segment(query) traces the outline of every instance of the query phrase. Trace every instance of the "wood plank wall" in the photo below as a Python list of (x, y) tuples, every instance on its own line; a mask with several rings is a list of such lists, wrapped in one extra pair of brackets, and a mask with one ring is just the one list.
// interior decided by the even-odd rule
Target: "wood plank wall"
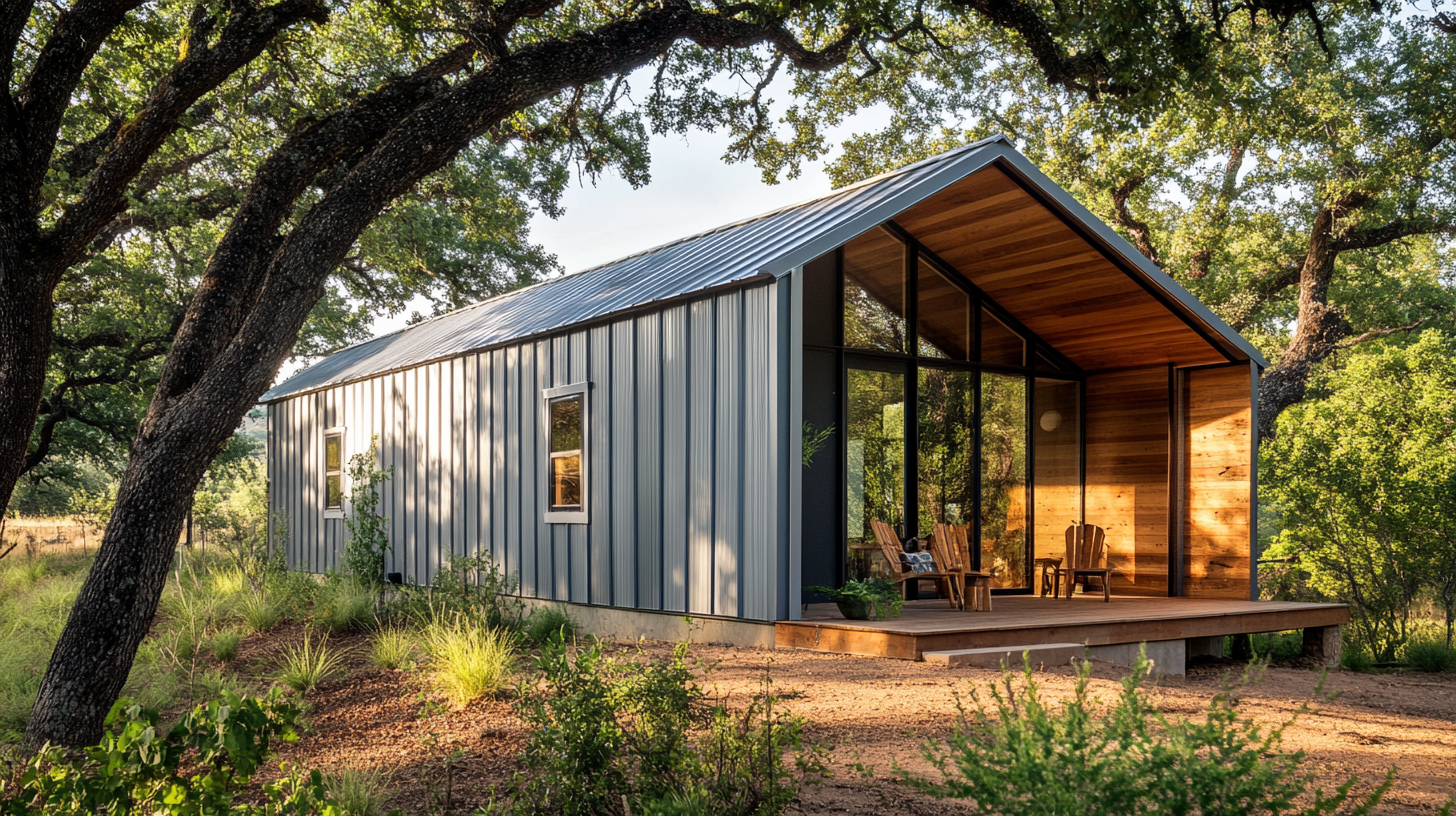
[(1086, 522), (1106, 529), (1110, 563), (1114, 569), (1113, 593), (1166, 596), (1169, 552), (1168, 517), (1169, 373), (1166, 365), (1088, 376), (1086, 386)]
[(1186, 414), (1183, 430), (1183, 483), (1187, 488), (1183, 516), (1183, 594), (1192, 598), (1251, 598), (1252, 513), (1251, 478), (1253, 438), (1251, 373), (1247, 363), (1185, 372), (1181, 388)]

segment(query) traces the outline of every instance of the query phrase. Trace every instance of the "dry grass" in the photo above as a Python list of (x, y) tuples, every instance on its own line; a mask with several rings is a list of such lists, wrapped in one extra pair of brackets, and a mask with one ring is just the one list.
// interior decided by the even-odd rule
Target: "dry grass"
[(10, 550), (8, 558), (33, 558), (95, 551), (101, 540), (101, 531), (91, 527), (75, 517), (29, 517), (21, 516), (6, 519), (0, 535), (0, 555)]

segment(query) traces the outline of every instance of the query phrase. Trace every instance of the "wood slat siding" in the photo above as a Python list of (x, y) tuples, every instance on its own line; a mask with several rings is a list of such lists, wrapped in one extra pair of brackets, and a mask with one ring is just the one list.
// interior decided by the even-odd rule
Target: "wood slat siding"
[(1183, 431), (1183, 482), (1186, 491), (1183, 518), (1183, 594), (1193, 598), (1251, 598), (1250, 570), (1253, 532), (1251, 524), (1251, 456), (1253, 433), (1250, 369), (1245, 363), (1232, 366), (1186, 372), (1182, 387), (1186, 416)]
[(1087, 377), (1086, 387), (1086, 522), (1105, 528), (1109, 560), (1115, 571), (1111, 590), (1117, 594), (1168, 595), (1168, 368), (1159, 366)]
[(1226, 362), (1225, 357), (1133, 280), (997, 168), (988, 168), (964, 179), (896, 217), (896, 221), (1030, 328), (1085, 370), (1173, 363), (1184, 365)]
[[(781, 557), (784, 504), (779, 500), (783, 421), (776, 416), (781, 312), (769, 286), (759, 284), (557, 336), (464, 356), (289, 399), (268, 406), (270, 507), (287, 521), (275, 543), (293, 568), (315, 572), (338, 565), (344, 539), (343, 522), (323, 519), (323, 427), (345, 426), (347, 457), (367, 450), (371, 436), (379, 436), (380, 466), (396, 468), (379, 504), (392, 538), (386, 569), (423, 584), (453, 557), (480, 553), (519, 581), (521, 595), (628, 608), (773, 620), (787, 606)], [(591, 381), (587, 460), (589, 525), (547, 525), (544, 520), (547, 497), (544, 388)]]

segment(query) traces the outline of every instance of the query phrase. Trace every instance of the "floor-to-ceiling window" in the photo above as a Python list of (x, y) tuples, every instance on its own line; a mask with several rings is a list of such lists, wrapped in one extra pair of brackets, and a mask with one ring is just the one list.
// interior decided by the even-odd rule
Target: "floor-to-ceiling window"
[[(812, 290), (822, 296), (806, 306), (806, 344), (824, 363), (837, 358), (843, 388), (804, 393), (805, 404), (838, 399), (839, 427), (835, 431), (842, 495), (839, 559), (846, 579), (878, 574), (887, 568), (869, 523), (884, 520), (904, 538), (929, 535), (938, 521), (968, 526), (974, 560), (993, 575), (995, 588), (1023, 592), (1032, 585), (1032, 562), (1047, 541), (1040, 519), (1081, 519), (1081, 441), (1076, 432), (1081, 383), (1075, 367), (957, 273), (891, 224), (865, 233), (815, 264)], [(1048, 437), (1035, 423), (1055, 406), (1065, 418), (1066, 430)], [(805, 529), (820, 529), (826, 508), (805, 506)], [(1059, 490), (1037, 490), (1042, 467)], [(823, 303), (829, 292), (839, 295), (837, 303)], [(819, 464), (815, 477), (831, 473)], [(1055, 368), (1053, 379), (1037, 372)], [(824, 555), (806, 553), (806, 562)]]

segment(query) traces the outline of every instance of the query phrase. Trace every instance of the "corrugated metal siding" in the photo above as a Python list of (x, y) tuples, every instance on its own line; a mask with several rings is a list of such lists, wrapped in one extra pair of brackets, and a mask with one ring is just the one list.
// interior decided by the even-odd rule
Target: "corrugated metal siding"
[[(520, 580), (521, 594), (581, 603), (770, 620), (779, 613), (780, 502), (776, 501), (781, 425), (772, 415), (778, 356), (773, 336), (777, 305), (767, 285), (755, 285), (592, 328), (397, 372), (273, 403), (269, 406), (271, 507), (289, 522), (277, 543), (293, 568), (314, 571), (338, 567), (345, 534), (341, 520), (323, 518), (323, 428), (344, 425), (346, 458), (362, 452), (377, 435), (382, 468), (395, 467), (379, 508), (390, 519), (391, 549), (387, 567), (423, 584), (453, 557), (481, 553)], [(545, 524), (547, 500), (543, 388), (590, 381), (587, 448), (589, 525)]]

